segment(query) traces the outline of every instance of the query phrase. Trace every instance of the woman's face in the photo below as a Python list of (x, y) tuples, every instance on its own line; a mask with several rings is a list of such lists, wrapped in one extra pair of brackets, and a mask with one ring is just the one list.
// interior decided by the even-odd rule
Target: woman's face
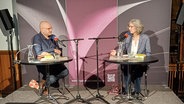
[(137, 33), (137, 28), (133, 25), (135, 24), (129, 23), (128, 28), (131, 34), (133, 34)]

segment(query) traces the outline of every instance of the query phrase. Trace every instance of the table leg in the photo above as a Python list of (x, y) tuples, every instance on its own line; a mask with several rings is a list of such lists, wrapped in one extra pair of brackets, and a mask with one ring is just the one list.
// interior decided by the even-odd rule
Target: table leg
[[(123, 95), (122, 92), (122, 84), (120, 84), (121, 89), (120, 90), (120, 94), (113, 97), (112, 100), (119, 100), (115, 103), (118, 104), (125, 102), (132, 103), (136, 103), (143, 104), (141, 101), (141, 100), (134, 98), (131, 94), (131, 65), (128, 65), (127, 68), (128, 80), (127, 78), (128, 84), (128, 89), (127, 87), (128, 90), (127, 95)], [(119, 76), (121, 83), (122, 81), (122, 77), (121, 79), (122, 75), (120, 73), (120, 78)], [(122, 65), (120, 66), (121, 68), (122, 70)]]

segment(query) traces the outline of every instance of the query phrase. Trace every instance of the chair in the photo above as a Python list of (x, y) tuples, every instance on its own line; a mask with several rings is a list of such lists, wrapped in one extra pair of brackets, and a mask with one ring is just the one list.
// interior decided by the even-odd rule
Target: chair
[(146, 99), (148, 97), (149, 89), (148, 91), (147, 84), (147, 71), (149, 68), (149, 66), (147, 66), (147, 70), (144, 71), (144, 76), (145, 80), (144, 78), (145, 82), (144, 85), (145, 89), (143, 89), (144, 91), (144, 95), (143, 95)]
[(144, 98), (144, 99), (141, 100), (147, 99), (146, 98), (148, 97), (149, 91), (147, 87), (147, 76), (148, 76), (147, 72), (149, 68), (148, 64), (147, 66), (146, 64), (145, 69), (143, 69), (144, 71), (143, 70), (144, 78), (144, 89), (141, 90), (144, 90), (144, 94), (142, 93), (139, 94)]

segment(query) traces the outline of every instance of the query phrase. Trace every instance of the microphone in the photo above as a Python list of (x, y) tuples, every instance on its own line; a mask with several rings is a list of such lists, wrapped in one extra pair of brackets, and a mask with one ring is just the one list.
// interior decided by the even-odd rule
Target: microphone
[(127, 38), (129, 37), (127, 36), (131, 33), (129, 32), (122, 32), (118, 37), (118, 41), (122, 42), (123, 41)]
[(51, 38), (52, 39), (56, 42), (57, 42), (63, 46), (66, 47), (66, 45), (62, 42), (64, 41), (60, 41), (59, 38), (54, 35), (52, 35)]
[(56, 37), (54, 37), (54, 41), (58, 42), (56, 41), (60, 40)]

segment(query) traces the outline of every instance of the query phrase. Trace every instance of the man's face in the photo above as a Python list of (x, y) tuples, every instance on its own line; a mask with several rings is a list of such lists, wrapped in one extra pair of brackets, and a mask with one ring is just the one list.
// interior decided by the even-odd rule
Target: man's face
[(50, 24), (46, 23), (44, 23), (43, 25), (42, 23), (41, 29), (41, 33), (46, 36), (50, 36), (52, 33), (52, 26)]

